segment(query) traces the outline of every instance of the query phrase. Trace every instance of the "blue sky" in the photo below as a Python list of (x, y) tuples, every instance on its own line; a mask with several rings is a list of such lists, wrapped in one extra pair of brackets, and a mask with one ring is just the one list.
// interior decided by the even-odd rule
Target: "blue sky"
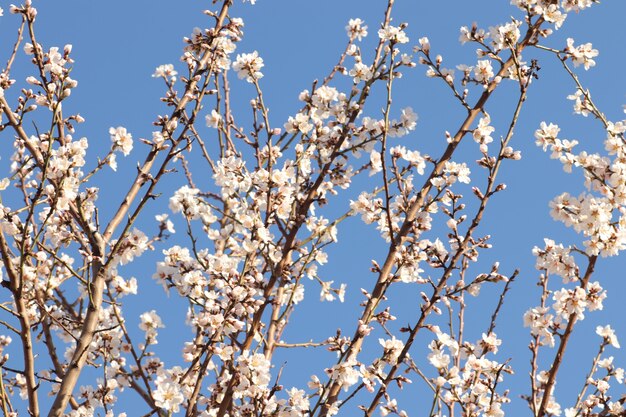
[[(150, 136), (156, 115), (168, 113), (160, 99), (163, 83), (150, 77), (157, 65), (173, 62), (179, 70), (183, 36), (209, 24), (201, 12), (210, 2), (178, 0), (84, 2), (77, 0), (58, 0), (54, 2), (38, 2), (38, 38), (45, 48), (73, 43), (74, 77), (80, 83), (65, 106), (66, 112), (78, 111), (87, 121), (77, 129), (77, 136), (89, 137), (91, 162), (109, 146), (109, 126), (125, 126), (136, 139)], [(524, 59), (539, 58), (539, 78), (532, 86), (511, 146), (522, 150), (523, 160), (505, 164), (500, 178), (509, 188), (492, 200), (480, 232), (493, 235), (494, 248), (482, 260), (485, 270), (497, 259), (505, 275), (518, 268), (522, 271), (508, 298), (496, 331), (504, 340), (499, 359), (510, 357), (516, 375), (507, 378), (512, 388), (511, 416), (528, 412), (517, 396), (528, 393), (528, 329), (522, 328), (522, 312), (539, 303), (532, 248), (548, 237), (565, 244), (582, 242), (581, 238), (550, 219), (548, 201), (565, 190), (575, 195), (583, 191), (581, 173), (565, 174), (560, 165), (534, 145), (533, 132), (543, 120), (560, 124), (563, 137), (580, 140), (581, 148), (600, 149), (604, 134), (599, 122), (572, 115), (571, 103), (565, 97), (576, 90), (553, 56), (533, 50)], [(255, 6), (236, 1), (232, 14), (245, 19), (244, 38), (236, 52), (259, 51), (265, 62), (262, 85), (273, 125), (280, 126), (299, 109), (297, 95), (317, 78), (323, 78), (339, 56), (347, 39), (344, 28), (349, 18), (361, 17), (369, 27), (370, 36), (361, 49), (367, 52), (384, 12), (384, 2), (369, 0), (317, 1), (259, 0)], [(369, 269), (371, 259), (384, 260), (385, 248), (374, 229), (365, 227), (358, 219), (350, 219), (339, 227), (339, 242), (330, 252), (330, 263), (321, 270), (326, 278), (349, 284), (345, 304), (318, 304), (317, 287), (311, 286), (300, 311), (294, 315), (292, 327), (284, 336), (292, 342), (331, 336), (342, 325), (350, 335), (358, 312), (359, 288), (371, 288), (374, 281)], [(595, 101), (611, 121), (623, 119), (622, 104), (626, 103), (626, 83), (621, 75), (625, 66), (623, 17), (626, 13), (626, 2), (608, 0), (579, 15), (570, 14), (562, 29), (545, 43), (560, 50), (569, 36), (577, 43), (590, 42), (600, 51), (596, 67), (588, 72), (577, 70), (584, 85), (590, 88)], [(416, 45), (418, 37), (429, 36), (433, 53), (442, 53), (445, 67), (475, 63), (474, 46), (458, 44), (459, 27), (477, 22), (483, 28), (509, 21), (511, 15), (521, 19), (521, 12), (503, 0), (425, 2), (412, 0), (396, 0), (393, 23), (408, 22), (409, 45)], [(609, 293), (603, 312), (589, 313), (586, 320), (578, 324), (555, 392), (564, 408), (570, 405), (572, 393), (578, 390), (600, 339), (594, 333), (595, 325), (611, 323), (626, 344), (626, 324), (623, 320), (624, 257), (600, 260), (595, 275)], [(463, 113), (441, 80), (427, 79), (420, 65), (399, 79), (393, 102), (396, 110), (409, 105), (420, 115), (417, 130), (397, 143), (437, 156), (441, 153), (445, 131), (456, 131)], [(139, 278), (141, 294), (127, 299), (125, 308), (131, 328), (136, 326), (138, 313), (167, 305), (170, 310), (161, 314), (166, 325), (157, 348), (162, 359), (180, 362), (180, 339), (189, 335), (180, 325), (185, 315), (184, 305), (166, 296), (150, 278), (163, 245), (124, 272)], [(304, 387), (310, 374), (322, 375), (324, 366), (330, 365), (334, 355), (319, 351), (298, 351), (279, 356), (276, 365), (285, 360), (284, 385)], [(145, 151), (138, 143), (130, 157), (118, 158), (119, 174), (100, 178), (102, 216), (117, 205)], [(498, 137), (504, 134), (514, 105), (515, 86), (511, 85), (499, 90), (487, 107)], [(498, 294), (488, 292), (470, 304), (472, 339), (479, 339)], [(391, 312), (409, 322), (417, 309), (417, 290), (397, 287)], [(167, 211), (166, 200), (185, 178), (172, 174), (159, 190), (164, 195), (145, 212), (151, 215)], [(233, 81), (234, 107), (245, 109), (254, 92), (249, 84)], [(6, 16), (8, 3), (1, 1), (6, 13), (0, 20), (0, 37), (9, 40), (16, 21)], [(426, 414), (425, 405), (408, 397), (400, 405), (412, 415)], [(11, 74), (21, 82), (29, 74), (23, 56)], [(335, 214), (344, 212), (353, 191), (340, 196)], [(626, 357), (621, 351), (612, 351), (617, 366), (626, 366)], [(414, 349), (413, 358), (426, 355), (425, 338)], [(371, 190), (370, 179), (362, 177), (354, 186)], [(198, 183), (210, 186), (210, 177), (197, 172)], [(380, 100), (365, 110), (378, 116)], [(468, 146), (462, 153), (472, 163), (473, 152)], [(3, 162), (10, 150), (3, 146)], [(7, 51), (2, 49), (0, 58), (4, 62)], [(6, 143), (8, 133), (0, 133)], [(544, 351), (547, 359), (553, 352)]]

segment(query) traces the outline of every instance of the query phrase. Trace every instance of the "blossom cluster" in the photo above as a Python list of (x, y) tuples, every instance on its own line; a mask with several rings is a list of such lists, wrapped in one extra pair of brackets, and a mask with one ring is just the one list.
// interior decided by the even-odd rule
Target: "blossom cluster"
[[(457, 415), (503, 417), (510, 399), (505, 376), (514, 372), (508, 361), (495, 356), (508, 346), (494, 331), (503, 301), (519, 271), (505, 275), (497, 261), (482, 269), (483, 253), (491, 248), (491, 237), (480, 226), (491, 199), (507, 188), (497, 178), (501, 168), (522, 155), (509, 144), (538, 68), (536, 60), (523, 61), (529, 47), (556, 55), (562, 65), (591, 69), (600, 53), (589, 42), (578, 45), (569, 37), (561, 50), (542, 45), (553, 31), (562, 27), (567, 15), (589, 8), (595, 0), (512, 0), (525, 17), (487, 28), (462, 26), (459, 41), (477, 47), (473, 62), (448, 68), (427, 37), (419, 38), (411, 56), (408, 26), (392, 19), (393, 0), (372, 40), (364, 19), (348, 20), (346, 48), (329, 74), (298, 94), (298, 109), (277, 123), (264, 90), (266, 62), (258, 51), (237, 52), (245, 28), (232, 1), (218, 1), (220, 8), (203, 12), (211, 24), (187, 36), (179, 64), (160, 64), (151, 75), (165, 85), (162, 100), (170, 112), (156, 117), (148, 140), (135, 130), (113, 124), (106, 153), (90, 161), (88, 139), (74, 134), (83, 117), (63, 110), (78, 82), (72, 78), (72, 46), (43, 48), (35, 36), (37, 9), (27, 0), (9, 10), (23, 19), (7, 68), (0, 73), (0, 130), (10, 130), (14, 137), (8, 177), (0, 180), (0, 277), (7, 301), (2, 303), (0, 346), (0, 399), (6, 415), (42, 415), (40, 400), (44, 392), (54, 398), (49, 415), (79, 417), (136, 415), (142, 406), (153, 415), (320, 417), (354, 413), (409, 416), (398, 391), (421, 379), (432, 395), (430, 416)], [(624, 372), (604, 350), (620, 346), (610, 325), (596, 327), (601, 348), (575, 405), (562, 410), (554, 391), (562, 354), (576, 322), (603, 308), (607, 297), (603, 280), (592, 278), (598, 257), (615, 256), (626, 247), (626, 120), (608, 121), (575, 76), (574, 112), (603, 122), (606, 154), (574, 151), (581, 143), (561, 138), (559, 126), (543, 122), (535, 133), (536, 143), (562, 163), (566, 173), (580, 167), (587, 190), (576, 197), (565, 191), (550, 203), (552, 217), (583, 236), (582, 247), (545, 238), (544, 245), (533, 249), (542, 297), (522, 317), (530, 331), (532, 363), (529, 405), (535, 415), (569, 416), (623, 415), (625, 405), (609, 390), (624, 382)], [(319, 302), (353, 303), (355, 296), (344, 277), (332, 272), (333, 247), (345, 238), (343, 223), (355, 216), (377, 233), (384, 248), (371, 263), (371, 275), (360, 280), (362, 298), (352, 324), (319, 341), (292, 342), (301, 310), (310, 307), (309, 293), (319, 294)], [(407, 73), (419, 63), (426, 67), (426, 77), (440, 79), (464, 111), (457, 130), (440, 136), (442, 149), (433, 157), (416, 135), (419, 107), (396, 107), (393, 96)], [(323, 347), (337, 356), (305, 386), (284, 388), (276, 351)], [(105, 165), (117, 171), (116, 155), (132, 156), (144, 147), (146, 155), (129, 184), (114, 207), (98, 200)], [(487, 328), (474, 343), (469, 338), (476, 330), (464, 316), (485, 285), (502, 290)], [(520, 95), (508, 129), (496, 140), (497, 112), (486, 104), (503, 81), (516, 85)], [(171, 315), (151, 300), (136, 296), (155, 283), (143, 280), (150, 273), (173, 309), (182, 307), (186, 330), (171, 325)], [(34, 66), (19, 92), (10, 76), (13, 58), (23, 52)], [(169, 211), (145, 223), (146, 208), (163, 193)], [(408, 318), (393, 299), (399, 292), (415, 298)], [(250, 95), (251, 118), (238, 117), (240, 90)], [(540, 349), (559, 348), (559, 353), (547, 369), (539, 358)], [(121, 398), (142, 404), (120, 413)], [(386, 93), (381, 112), (369, 104)], [(182, 361), (172, 361), (171, 351), (177, 342)], [(461, 142), (481, 159), (466, 158)], [(550, 278), (557, 276), (563, 286), (554, 290)], [(161, 254), (152, 267), (146, 253)], [(169, 177), (176, 188), (161, 187)], [(427, 333), (427, 346), (417, 343)]]

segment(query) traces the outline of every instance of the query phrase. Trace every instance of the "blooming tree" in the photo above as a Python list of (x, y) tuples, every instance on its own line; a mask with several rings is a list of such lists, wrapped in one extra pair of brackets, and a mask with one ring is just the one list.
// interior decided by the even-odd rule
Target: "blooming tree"
[[(603, 305), (607, 293), (593, 273), (597, 263), (626, 249), (626, 121), (610, 121), (575, 74), (593, 68), (598, 50), (569, 38), (564, 46), (550, 42), (554, 30), (565, 30), (567, 14), (584, 13), (595, 0), (515, 0), (512, 20), (484, 29), (474, 25), (461, 27), (459, 41), (476, 47), (476, 59), (450, 70), (426, 37), (411, 41), (404, 25), (392, 20), (394, 0), (388, 0), (380, 24), (349, 19), (345, 48), (328, 74), (299, 95), (300, 105), (286, 121), (271, 120), (263, 90), (264, 60), (257, 51), (238, 51), (245, 23), (235, 15), (242, 5), (229, 0), (214, 0), (214, 9), (204, 11), (208, 28), (196, 30), (186, 39), (179, 65), (160, 65), (152, 75), (164, 84), (163, 100), (169, 111), (156, 117), (151, 137), (137, 142), (125, 126), (110, 127), (110, 149), (88, 163), (88, 140), (80, 135), (81, 116), (62, 111), (78, 82), (72, 78), (72, 46), (47, 46), (37, 37), (37, 9), (27, 0), (1, 19), (16, 24), (16, 42), (3, 44), (9, 59), (0, 74), (0, 130), (4, 148), (12, 140), (13, 150), (0, 182), (1, 327), (0, 336), (0, 402), (3, 415), (58, 416), (311, 416), (354, 415), (503, 416), (512, 397), (522, 396), (533, 416), (624, 416), (623, 371), (605, 351), (620, 346), (611, 325), (596, 326), (599, 349), (574, 403), (559, 405), (554, 389), (575, 325)], [(536, 143), (568, 171), (582, 172), (586, 191), (577, 196), (562, 192), (550, 203), (551, 215), (581, 236), (577, 241), (559, 242), (549, 237), (533, 250), (540, 293), (529, 296), (523, 322), (528, 328), (530, 367), (514, 367), (497, 352), (506, 343), (496, 334), (496, 324), (519, 270), (501, 272), (499, 264), (482, 261), (492, 242), (481, 226), (488, 207), (507, 187), (498, 180), (499, 172), (522, 157), (512, 138), (528, 94), (532, 92), (540, 68), (537, 59), (523, 60), (529, 51), (562, 66), (561, 78), (571, 85), (574, 113), (594, 118), (605, 132), (604, 149), (575, 150), (579, 142), (562, 138), (557, 124), (537, 120)], [(325, 266), (334, 245), (339, 245), (340, 223), (353, 216), (378, 233), (383, 248), (371, 263), (372, 276), (356, 304), (344, 306), (356, 316), (351, 325), (319, 341), (285, 342), (284, 334), (306, 293), (320, 291), (320, 302), (344, 301), (347, 282), (330, 281)], [(431, 156), (407, 139), (419, 128), (414, 108), (391, 105), (401, 75), (421, 67), (448, 90), (464, 113)], [(182, 359), (169, 363), (159, 358), (157, 345), (167, 309), (148, 309), (136, 317), (129, 317), (127, 303), (142, 304), (141, 288), (152, 283), (124, 275), (131, 265), (141, 264), (170, 297), (184, 301), (187, 328), (175, 342)], [(306, 357), (322, 347), (336, 354), (326, 367), (295, 386), (283, 386), (279, 353), (289, 348)], [(118, 169), (118, 158), (141, 154), (143, 159), (112, 213), (98, 201), (96, 179)], [(464, 321), (469, 299), (481, 296), (482, 287), (495, 288), (501, 295), (488, 304), (494, 311), (479, 332)], [(505, 131), (496, 133), (488, 109), (495, 90), (512, 87), (516, 93)], [(397, 325), (392, 288), (417, 288), (414, 315)], [(231, 90), (254, 91), (250, 101), (251, 120), (235, 113)], [(514, 371), (531, 375), (523, 392), (510, 393), (506, 378)], [(160, 196), (163, 184), (178, 174), (187, 183), (168, 196)], [(12, 63), (22, 53), (32, 62), (30, 74), (15, 74)], [(469, 142), (480, 158), (471, 161), (458, 149)], [(152, 223), (144, 220), (149, 205), (163, 207)], [(196, 186), (198, 172), (210, 172), (211, 186)], [(404, 392), (420, 392), (420, 399), (403, 405)]]

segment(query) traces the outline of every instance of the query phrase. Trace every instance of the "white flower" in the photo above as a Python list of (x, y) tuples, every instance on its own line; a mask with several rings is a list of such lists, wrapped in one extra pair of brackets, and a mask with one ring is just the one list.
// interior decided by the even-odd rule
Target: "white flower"
[(361, 41), (363, 37), (366, 37), (368, 33), (367, 30), (367, 26), (363, 25), (364, 22), (359, 18), (350, 19), (347, 26), (345, 28), (347, 33), (350, 40), (357, 40)]
[(492, 40), (493, 45), (496, 50), (500, 50), (515, 46), (520, 36), (519, 26), (520, 22), (515, 21), (506, 24), (493, 27), (490, 28), (490, 36)]
[(302, 415), (308, 414), (310, 404), (309, 403), (309, 398), (304, 390), (300, 390), (294, 387), (287, 391), (289, 397), (288, 404), (292, 411), (298, 412), (298, 414), (288, 414), (289, 416)]
[(165, 140), (165, 138), (162, 133), (163, 132), (158, 131), (154, 131), (153, 133), (152, 131), (152, 141), (156, 146), (157, 148), (161, 148)]
[(396, 146), (390, 149), (390, 154), (395, 158), (401, 158), (408, 162), (415, 167), (417, 172), (422, 176), (426, 167), (425, 159), (422, 156), (419, 151), (408, 151), (405, 147), (401, 146)]
[(394, 335), (392, 338), (387, 340), (380, 338), (379, 342), (382, 347), (383, 345), (384, 353), (383, 359), (388, 363), (392, 365), (395, 365), (399, 356), (404, 348), (404, 344), (400, 339), (396, 339)]
[(117, 167), (118, 167), (116, 158), (116, 154), (111, 154), (107, 160), (106, 162), (113, 171), (117, 171)]
[(174, 66), (171, 64), (165, 64), (157, 67), (155, 71), (152, 76), (152, 77), (156, 77), (171, 78), (174, 82), (176, 79), (177, 71), (174, 70)]
[(256, 51), (246, 54), (239, 54), (232, 66), (233, 70), (237, 71), (237, 76), (241, 79), (245, 78), (250, 83), (263, 77), (263, 74), (259, 71), (264, 67), (263, 59), (258, 56), (258, 52)]
[(468, 28), (469, 27), (463, 26), (460, 29), (459, 41), (461, 44), (465, 44), (473, 39), (472, 34)]
[(415, 129), (417, 120), (418, 120), (418, 116), (411, 107), (407, 107), (402, 110), (401, 119), (401, 124), (405, 129), (410, 131)]
[(120, 297), (131, 294), (137, 294), (137, 282), (136, 278), (132, 277), (127, 281), (123, 279), (120, 275), (116, 275), (111, 281), (112, 285), (118, 293)]
[[(556, 244), (552, 239), (544, 239), (545, 245), (544, 250), (537, 247), (533, 248), (533, 253), (537, 258), (535, 267), (539, 270), (545, 270), (550, 274), (561, 276), (564, 282), (570, 282), (576, 279), (578, 268), (573, 257), (570, 253), (570, 248), (566, 248), (561, 244)], [(566, 206), (567, 196), (562, 195), (563, 199), (558, 198), (561, 203), (556, 205)], [(559, 220), (560, 216), (555, 207), (552, 214), (555, 219)]]
[(575, 314), (578, 321), (584, 319), (584, 312), (587, 306), (586, 293), (584, 289), (580, 287), (578, 287), (573, 290), (569, 290), (564, 288), (554, 292), (553, 297), (554, 303), (553, 308), (562, 318), (567, 319), (570, 315)]
[(323, 281), (322, 283), (321, 281), (320, 301), (334, 301), (335, 299), (335, 295), (333, 294), (331, 285), (335, 282), (333, 281)]
[(573, 408), (569, 408), (565, 409), (565, 417), (575, 417), (579, 414), (578, 413), (577, 409)]
[(177, 413), (179, 410), (179, 405), (183, 403), (184, 399), (181, 388), (178, 384), (171, 382), (163, 382), (159, 384), (157, 380), (157, 390), (152, 393), (156, 406), (169, 412)]
[(302, 284), (298, 284), (290, 283), (285, 286), (285, 290), (282, 295), (279, 301), (281, 305), (286, 305), (290, 302), (294, 304), (298, 304), (300, 302), (304, 299), (304, 287)]
[(587, 70), (591, 67), (595, 66), (596, 62), (592, 59), (599, 55), (599, 51), (593, 48), (591, 43), (587, 43), (574, 47), (574, 40), (568, 37), (567, 42), (566, 52), (568, 52), (572, 58), (573, 64), (577, 67), (581, 64), (583, 64), (585, 70)]
[(428, 54), (430, 50), (430, 43), (428, 38), (426, 37), (421, 37), (423, 38), (419, 38), (418, 41), (420, 45), (419, 49), (426, 54)]
[(330, 105), (330, 102), (337, 101), (339, 97), (339, 93), (336, 88), (324, 85), (315, 90), (312, 100), (313, 104), (317, 107), (324, 107)]
[(164, 213), (163, 214), (155, 215), (155, 219), (160, 225), (161, 230), (167, 231), (167, 232), (171, 233), (175, 233), (174, 225), (172, 221), (168, 219), (168, 214)]
[(371, 167), (370, 172), (370, 176), (374, 175), (379, 172), (382, 171), (382, 163), (381, 154), (377, 151), (376, 150), (372, 150), (370, 157)]
[(172, 211), (174, 213), (182, 212), (189, 220), (200, 219), (207, 224), (212, 223), (218, 219), (213, 213), (210, 206), (204, 203), (197, 195), (200, 191), (200, 190), (185, 185), (176, 191), (169, 201), (169, 207)]
[(116, 128), (111, 127), (109, 130), (111, 140), (114, 144), (114, 148), (120, 148), (125, 157), (131, 152), (133, 146), (133, 142), (131, 134), (127, 132), (126, 128), (120, 126)]
[(494, 75), (493, 68), (491, 64), (490, 60), (479, 60), (476, 67), (474, 69), (474, 75), (477, 81), (485, 84), (489, 82)]
[(379, 38), (386, 41), (403, 44), (409, 42), (409, 39), (405, 32), (399, 27), (389, 25), (383, 28), (378, 31)]
[(623, 414), (624, 408), (621, 402), (617, 401), (615, 402), (609, 402), (609, 407), (610, 413), (608, 414), (616, 416), (621, 415)]
[(446, 175), (446, 182), (449, 186), (457, 181), (462, 183), (469, 184), (470, 182), (470, 178), (469, 176), (471, 172), (465, 163), (458, 163), (450, 161), (446, 161), (444, 167), (444, 173), (448, 175)]
[(350, 207), (356, 214), (361, 214), (361, 218), (366, 224), (370, 224), (376, 221), (380, 218), (380, 214), (382, 210), (382, 199), (376, 198), (373, 194), (369, 194), (363, 191), (355, 202), (351, 200)]
[(142, 255), (148, 247), (148, 238), (141, 230), (134, 228), (122, 243), (120, 247), (118, 262), (122, 265), (128, 264), (130, 262), (136, 257), (138, 257)]
[(580, 11), (589, 7), (594, 3), (594, 0), (562, 0), (562, 6), (566, 13), (567, 12), (573, 11), (577, 13)]
[(496, 402), (491, 405), (489, 409), (485, 415), (485, 417), (504, 417), (505, 413), (504, 412), (501, 408), (501, 404), (497, 402)]
[(595, 384), (598, 390), (599, 391), (603, 394), (605, 394), (607, 392), (610, 387), (610, 386), (607, 381), (603, 380), (598, 380)]
[(360, 62), (356, 62), (354, 66), (349, 72), (349, 75), (353, 77), (353, 81), (355, 84), (363, 81), (367, 81), (371, 79), (373, 75), (373, 73), (370, 67)]
[(47, 61), (44, 67), (44, 71), (59, 76), (63, 73), (63, 67), (67, 62), (59, 52), (59, 47), (51, 47), (47, 55)]
[(354, 385), (358, 382), (361, 375), (359, 370), (355, 369), (356, 363), (354, 360), (348, 360), (348, 361), (332, 366), (334, 367), (326, 372), (330, 374), (332, 379), (336, 381), (341, 387), (346, 392)]
[(547, 22), (554, 23), (557, 30), (561, 27), (565, 20), (568, 14), (563, 13), (559, 8), (558, 4), (551, 4), (546, 7), (544, 6), (542, 10), (544, 18)]
[(309, 115), (302, 113), (297, 113), (295, 117), (289, 117), (287, 122), (284, 125), (285, 130), (289, 133), (293, 134), (299, 132), (305, 134), (309, 132), (313, 128), (313, 124), (309, 123)]
[(164, 326), (161, 319), (158, 315), (155, 310), (151, 310), (140, 315), (141, 324), (139, 324), (139, 328), (144, 331), (148, 332), (153, 331)]
[(210, 127), (214, 128), (218, 128), (222, 120), (222, 116), (214, 109), (213, 109), (210, 114), (205, 116), (207, 126)]
[(536, 139), (536, 145), (542, 147), (545, 152), (549, 144), (554, 143), (554, 142), (558, 135), (560, 130), (559, 126), (551, 123), (548, 125), (544, 122), (540, 122), (540, 129), (536, 130), (534, 135)]
[(495, 333), (492, 332), (488, 334), (482, 333), (482, 338), (479, 342), (479, 344), (489, 351), (497, 354), (498, 348), (502, 342), (500, 339), (498, 339)]
[(250, 355), (249, 351), (244, 351), (237, 359), (237, 364), (236, 369), (240, 376), (240, 384), (237, 389), (247, 391), (252, 394), (260, 389), (266, 388), (271, 379), (270, 370), (271, 365), (270, 361), (266, 359), (264, 355), (260, 353)]
[(617, 348), (620, 348), (620, 345), (618, 341), (614, 331), (609, 324), (605, 326), (597, 326), (596, 329), (596, 334), (604, 338), (606, 342), (607, 342), (611, 345)]
[(0, 335), (0, 355), (2, 355), (5, 347), (6, 347), (12, 342), (12, 338), (9, 336), (4, 335)]
[(438, 369), (442, 369), (447, 368), (450, 362), (450, 356), (444, 353), (438, 349), (433, 349), (431, 353), (427, 356), (429, 361), (434, 367)]
[(480, 119), (477, 128), (473, 132), (473, 137), (476, 142), (482, 145), (490, 144), (493, 140), (491, 134), (495, 131), (495, 127), (490, 126), (490, 117), (487, 113), (485, 116)]

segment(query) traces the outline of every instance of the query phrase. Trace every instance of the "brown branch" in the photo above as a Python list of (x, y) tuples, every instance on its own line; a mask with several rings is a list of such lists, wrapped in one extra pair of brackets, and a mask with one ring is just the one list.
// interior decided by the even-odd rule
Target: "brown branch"
[[(48, 415), (50, 417), (59, 417), (63, 414), (86, 360), (89, 346), (94, 336), (98, 321), (99, 312), (102, 304), (107, 269), (102, 263), (102, 257), (104, 253), (104, 242), (109, 240), (117, 227), (125, 216), (138, 193), (148, 179), (149, 172), (157, 157), (159, 150), (153, 147), (139, 171), (131, 187), (118, 210), (105, 229), (102, 239), (97, 234), (94, 251), (93, 281), (89, 288), (90, 300), (80, 337), (63, 381)], [(170, 137), (173, 123), (180, 118), (187, 104), (191, 101), (194, 90), (200, 77), (193, 76), (186, 87), (185, 93), (172, 114), (170, 121), (162, 128)], [(211, 61), (213, 54), (208, 50), (199, 64), (195, 75), (199, 76), (208, 69), (209, 74), (213, 66)], [(231, 4), (233, 0), (225, 0), (216, 23), (216, 34), (220, 30)], [(174, 155), (175, 147), (171, 147), (167, 160), (171, 159)], [(150, 186), (148, 192), (155, 186), (154, 180)], [(145, 196), (138, 210), (146, 201)], [(164, 172), (165, 164), (161, 168), (160, 173)], [(125, 226), (127, 230), (131, 221)], [(134, 211), (136, 216), (139, 211)], [(122, 241), (120, 237), (118, 244)]]
[[(396, 262), (396, 255), (412, 228), (417, 215), (423, 208), (427, 196), (432, 188), (431, 180), (441, 175), (446, 162), (450, 160), (456, 148), (462, 139), (470, 130), (471, 126), (475, 120), (483, 111), (484, 106), (499, 83), (494, 80), (488, 84), (485, 90), (475, 105), (469, 113), (452, 139), (445, 151), (436, 164), (407, 213), (406, 218), (396, 237), (391, 243), (388, 254), (379, 274), (377, 281), (360, 319), (360, 323), (367, 324), (371, 322), (375, 311), (391, 281), (391, 272)], [(534, 40), (543, 19), (539, 18), (528, 30), (523, 40), (516, 46), (515, 50), (499, 70), (496, 78), (502, 78), (511, 66), (515, 64), (516, 56), (519, 56), (523, 49)], [(336, 402), (341, 388), (340, 384), (334, 382), (330, 386), (328, 396), (321, 410), (320, 417), (325, 417), (332, 404)], [(343, 356), (345, 358), (355, 358), (360, 350), (364, 340), (364, 335), (357, 330), (354, 335), (351, 344)], [(451, 271), (447, 271), (435, 290), (435, 294), (426, 308), (425, 314), (432, 308), (432, 303), (436, 298), (443, 287)], [(377, 399), (368, 410), (368, 415), (372, 412)], [(417, 329), (424, 323), (421, 317), (416, 327)], [(484, 198), (480, 205), (486, 204)], [(480, 222), (480, 216), (474, 220)], [(522, 105), (520, 100), (518, 107)], [(387, 379), (391, 377), (391, 372)], [(474, 223), (470, 230), (474, 227)]]
[[(544, 393), (539, 408), (536, 413), (536, 417), (543, 417), (546, 413), (546, 408), (553, 389), (558, 371), (563, 360), (563, 356), (577, 319), (577, 314), (574, 312), (569, 316), (565, 331), (560, 338), (559, 346), (551, 365), (547, 381), (544, 386)], [(591, 256), (589, 259), (586, 271), (580, 285), (581, 288), (585, 289), (593, 273), (597, 259), (597, 256)]]
[(24, 374), (28, 394), (29, 412), (35, 417), (39, 416), (39, 407), (37, 391), (38, 386), (35, 377), (35, 360), (33, 352), (33, 345), (27, 306), (22, 295), (22, 277), (15, 268), (10, 257), (10, 251), (4, 235), (4, 232), (0, 230), (0, 253), (5, 268), (9, 277), (9, 288), (12, 293), (14, 300), (20, 325), (19, 334), (22, 345), (22, 353), (24, 364)]
[[(154, 163), (159, 152), (160, 151), (155, 148), (150, 151), (138, 173), (132, 185), (119, 208), (107, 226), (103, 235), (107, 241), (111, 238), (115, 230), (124, 218), (136, 196), (147, 180), (147, 176)], [(213, 67), (212, 59), (214, 54), (210, 51), (207, 51), (201, 60), (194, 76), (190, 78), (189, 82), (182, 97), (178, 103), (168, 122), (163, 128), (163, 133), (171, 136), (171, 128), (182, 115), (187, 104), (192, 100), (193, 94), (199, 80), (199, 76), (207, 70)], [(219, 14), (215, 27), (216, 33), (220, 30), (227, 15), (232, 0), (225, 0)]]

